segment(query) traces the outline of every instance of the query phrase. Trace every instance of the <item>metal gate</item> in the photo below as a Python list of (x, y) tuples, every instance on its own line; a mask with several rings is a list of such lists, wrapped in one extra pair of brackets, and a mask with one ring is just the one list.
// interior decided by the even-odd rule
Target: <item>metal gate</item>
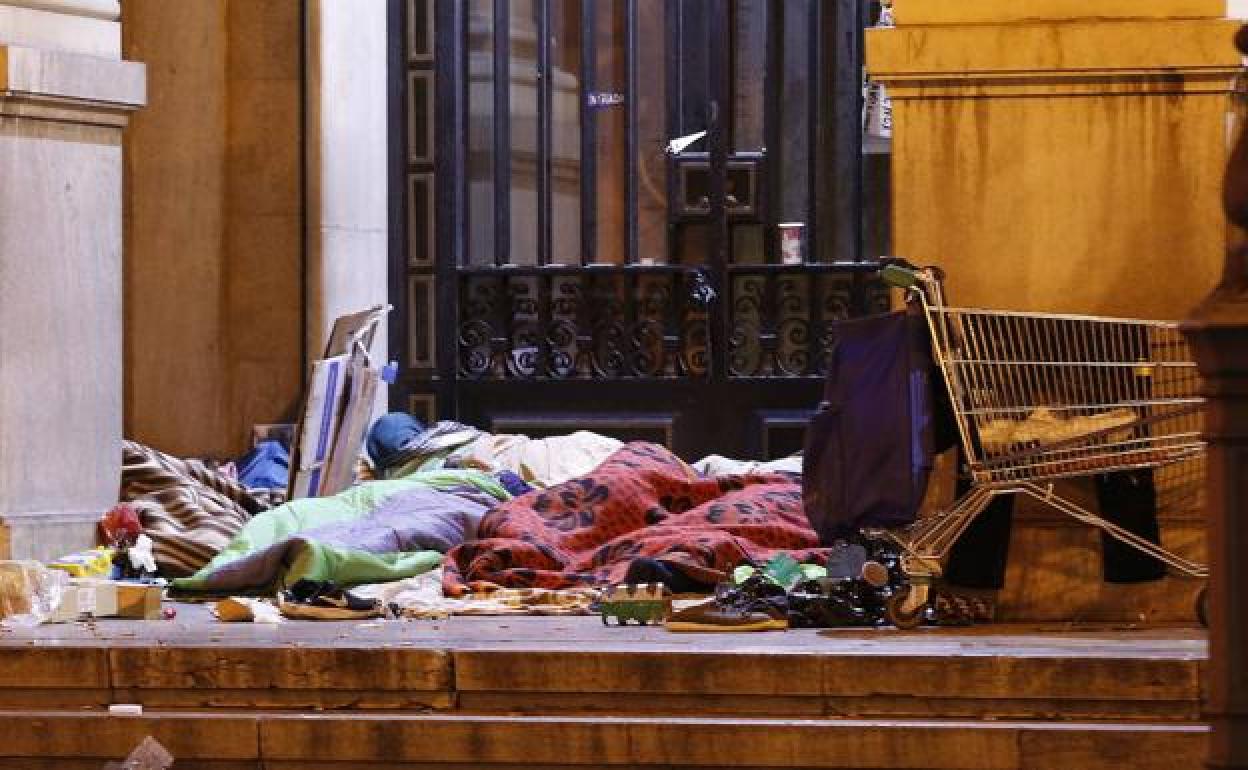
[(399, 205), (392, 286), (397, 308), (391, 333), (403, 365), (398, 391), (417, 415), (453, 417), (494, 430), (544, 435), (582, 429), (665, 443), (683, 455), (777, 456), (799, 449), (807, 416), (817, 402), (835, 320), (887, 308), (888, 294), (863, 256), (883, 244), (864, 244), (864, 159), (861, 140), (861, 33), (869, 11), (857, 0), (408, 0), (402, 10), (403, 44), (394, 64), (406, 76), (396, 79)]

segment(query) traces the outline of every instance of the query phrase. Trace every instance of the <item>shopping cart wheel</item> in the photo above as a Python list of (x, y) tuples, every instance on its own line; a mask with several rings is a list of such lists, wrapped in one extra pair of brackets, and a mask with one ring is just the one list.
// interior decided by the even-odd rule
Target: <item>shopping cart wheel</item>
[(1207, 585), (1201, 588), (1196, 597), (1195, 606), (1196, 617), (1202, 627), (1208, 628), (1208, 589)]
[(916, 628), (921, 624), (926, 607), (925, 602), (910, 610), (904, 608), (913, 588), (905, 587), (900, 589), (888, 599), (885, 609), (886, 619), (900, 630), (910, 630)]

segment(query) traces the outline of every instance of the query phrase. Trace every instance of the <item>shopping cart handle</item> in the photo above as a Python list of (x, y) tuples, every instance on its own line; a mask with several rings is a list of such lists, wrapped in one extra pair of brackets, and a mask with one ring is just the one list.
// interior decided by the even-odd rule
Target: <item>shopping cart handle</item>
[(895, 288), (908, 289), (912, 288), (918, 285), (920, 279), (917, 271), (896, 264), (892, 264), (885, 267), (880, 270), (880, 277), (887, 284)]

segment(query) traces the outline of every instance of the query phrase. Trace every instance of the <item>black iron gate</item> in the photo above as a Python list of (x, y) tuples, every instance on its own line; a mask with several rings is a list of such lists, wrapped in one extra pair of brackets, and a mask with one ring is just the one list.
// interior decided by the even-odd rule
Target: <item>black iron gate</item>
[(860, 48), (866, 10), (854, 0), (406, 0), (400, 111), (402, 205), (392, 284), (398, 308), (392, 330), (404, 367), (398, 390), (417, 414), (451, 416), (498, 431), (544, 435), (583, 429), (665, 443), (687, 457), (710, 453), (756, 457), (781, 455), (799, 449), (806, 419), (817, 400), (835, 320), (887, 308), (888, 296), (864, 258)]

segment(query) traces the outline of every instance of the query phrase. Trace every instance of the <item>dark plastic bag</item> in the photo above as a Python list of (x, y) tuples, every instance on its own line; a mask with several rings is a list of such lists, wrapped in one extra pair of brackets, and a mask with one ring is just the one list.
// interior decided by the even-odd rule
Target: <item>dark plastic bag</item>
[(922, 313), (914, 309), (838, 323), (823, 401), (808, 427), (803, 464), (804, 511), (825, 545), (867, 528), (899, 528), (915, 521), (924, 497), (935, 456), (956, 443), (956, 434), (945, 390), (932, 357), (929, 333)]

